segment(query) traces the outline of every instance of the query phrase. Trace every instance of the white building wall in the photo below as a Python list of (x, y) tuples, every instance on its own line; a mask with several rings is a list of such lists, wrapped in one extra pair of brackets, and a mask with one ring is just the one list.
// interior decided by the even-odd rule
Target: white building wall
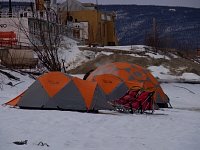
[[(0, 18), (0, 32), (9, 32), (13, 31), (16, 35), (18, 44), (20, 44), (24, 46), (26, 46), (30, 45), (30, 43), (26, 35), (26, 34), (29, 35), (28, 18), (22, 17), (24, 18), (13, 18), (15, 17), (11, 18), (6, 17), (4, 18)], [(22, 28), (23, 30), (23, 31), (21, 30)]]
[(88, 39), (88, 25), (89, 27), (88, 22), (76, 22), (74, 23), (73, 24), (73, 29), (75, 29), (79, 30), (80, 34), (80, 37), (78, 38), (83, 39)]

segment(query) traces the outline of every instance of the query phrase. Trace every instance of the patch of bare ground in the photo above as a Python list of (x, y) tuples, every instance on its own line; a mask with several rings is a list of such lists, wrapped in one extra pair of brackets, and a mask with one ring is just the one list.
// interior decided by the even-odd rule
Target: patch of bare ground
[[(68, 73), (75, 74), (84, 74), (91, 70), (96, 68), (101, 65), (114, 62), (127, 62), (139, 65), (146, 68), (150, 66), (158, 66), (162, 65), (170, 70), (171, 74), (174, 75), (180, 75), (185, 72), (189, 72), (194, 73), (198, 75), (200, 75), (200, 66), (199, 64), (194, 62), (191, 60), (179, 57), (177, 58), (170, 57), (170, 60), (162, 58), (158, 59), (155, 59), (145, 55), (145, 52), (137, 52), (137, 53), (133, 51), (111, 50), (109, 50), (109, 52), (113, 52), (114, 54), (108, 56), (102, 54), (100, 55), (94, 59), (81, 65), (74, 69), (68, 71)], [(89, 49), (94, 52), (106, 51), (108, 50), (103, 50), (92, 48), (94, 49)], [(129, 55), (130, 54), (136, 54), (141, 56), (142, 57), (137, 57)], [(86, 49), (81, 49), (84, 50)]]
[(165, 62), (161, 63), (165, 66), (169, 66), (168, 67), (172, 73), (172, 74), (179, 75), (180, 75), (185, 72), (190, 73), (194, 73), (200, 76), (200, 66), (199, 64), (192, 61), (188, 59), (182, 58), (174, 58), (167, 62)]
[(127, 62), (137, 64), (142, 66), (146, 66), (148, 63), (148, 59), (144, 58), (143, 58), (141, 62), (141, 58), (134, 57), (126, 55), (114, 54), (113, 54), (108, 56), (106, 55), (102, 55), (91, 61), (85, 63), (80, 66), (79, 66), (76, 68), (68, 71), (68, 73), (75, 74), (84, 74), (91, 70), (96, 68), (101, 65), (108, 64), (106, 63), (118, 62), (122, 62), (120, 61)]

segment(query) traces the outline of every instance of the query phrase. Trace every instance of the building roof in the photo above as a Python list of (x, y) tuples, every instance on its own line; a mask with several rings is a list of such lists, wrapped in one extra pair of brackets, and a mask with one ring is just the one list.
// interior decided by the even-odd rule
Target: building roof
[[(33, 4), (32, 2), (17, 2), (13, 1), (12, 4), (12, 11), (15, 12), (19, 12), (21, 10), (31, 10), (31, 8)], [(0, 1), (0, 10), (2, 12), (8, 12), (9, 8), (9, 2), (5, 1), (1, 1), (3, 2)]]
[(61, 3), (59, 7), (60, 7), (60, 11), (75, 11), (86, 10), (88, 9), (84, 6), (83, 5), (82, 3), (76, 0), (66, 0), (65, 2)]

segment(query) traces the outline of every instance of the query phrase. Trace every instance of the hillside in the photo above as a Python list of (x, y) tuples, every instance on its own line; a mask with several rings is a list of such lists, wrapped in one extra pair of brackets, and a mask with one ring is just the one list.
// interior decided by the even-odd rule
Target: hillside
[[(178, 55), (175, 53), (162, 51), (158, 50), (158, 53), (154, 52), (152, 48), (147, 46), (139, 45), (135, 45), (133, 46), (116, 46), (98, 47), (94, 48), (84, 47), (83, 46), (79, 47), (80, 51), (80, 55), (77, 56), (76, 63), (75, 62), (71, 64), (72, 65), (68, 67), (68, 73), (75, 74), (84, 74), (91, 70), (92, 69), (94, 69), (99, 66), (107, 63), (119, 61), (133, 63), (144, 67), (149, 69), (152, 72), (156, 72), (154, 71), (159, 70), (153, 75), (159, 79), (175, 80), (179, 81), (182, 80), (182, 76), (186, 73), (192, 73), (198, 75), (198, 83), (200, 80), (200, 60), (198, 59), (196, 60), (183, 58)], [(158, 71), (160, 75), (158, 77)]]
[(185, 48), (196, 49), (200, 44), (200, 19), (199, 15), (200, 13), (200, 9), (193, 8), (179, 7), (155, 6), (130, 5), (99, 5), (99, 9), (104, 11), (113, 12), (116, 14), (116, 28), (120, 46), (121, 45), (127, 45), (144, 44), (145, 37), (152, 32), (153, 17), (156, 19), (156, 25), (157, 35), (163, 43), (163, 45), (173, 48)]

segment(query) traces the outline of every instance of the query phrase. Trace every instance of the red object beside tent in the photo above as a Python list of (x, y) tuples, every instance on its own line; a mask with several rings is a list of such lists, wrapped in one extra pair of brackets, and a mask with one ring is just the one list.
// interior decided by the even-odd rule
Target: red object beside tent
[(142, 113), (146, 111), (147, 110), (153, 110), (153, 96), (154, 92), (149, 91), (135, 90), (129, 90), (124, 96), (118, 99), (113, 101), (112, 103), (114, 107), (118, 109), (122, 109), (134, 112), (136, 111), (140, 111)]

